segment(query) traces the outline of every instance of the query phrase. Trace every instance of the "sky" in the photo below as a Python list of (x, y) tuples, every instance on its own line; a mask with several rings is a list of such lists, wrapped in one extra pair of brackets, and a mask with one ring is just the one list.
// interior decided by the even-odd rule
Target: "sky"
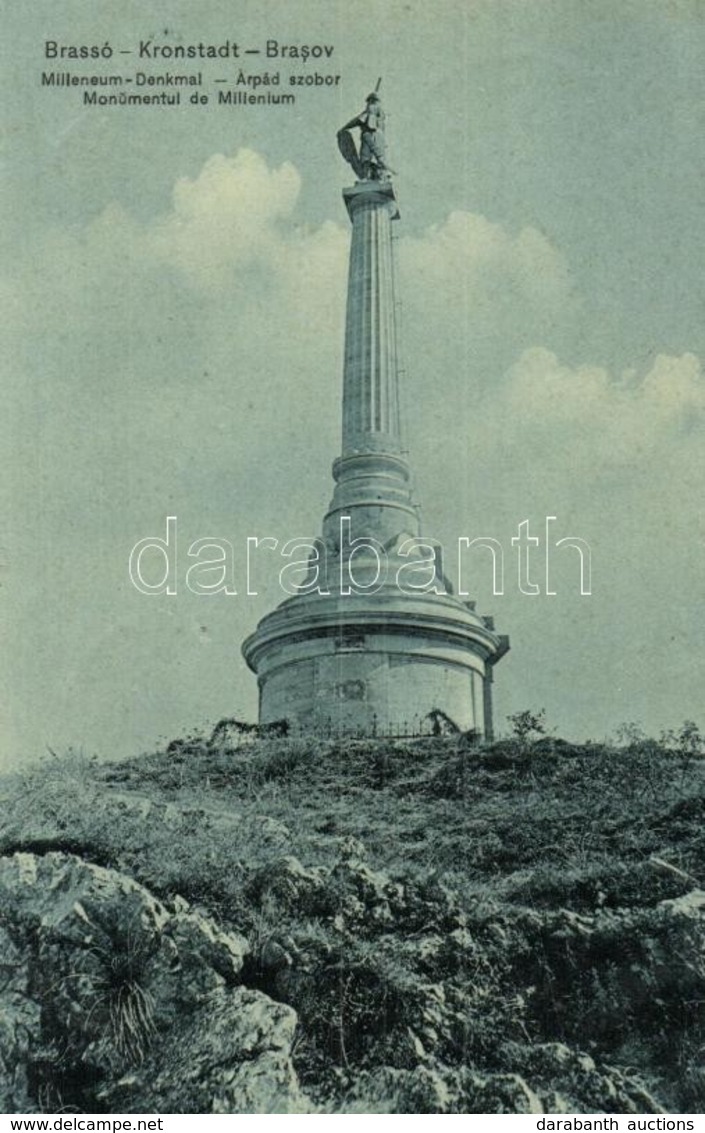
[[(351, 173), (338, 154), (334, 137), (382, 75), (390, 158), (401, 209), (396, 238), (408, 445), (425, 532), (443, 542), (447, 572), (456, 577), (459, 538), (494, 537), (506, 554), (505, 594), (493, 594), (489, 555), (467, 559), (471, 593), (513, 645), (495, 673), (496, 717), (545, 707), (548, 724), (562, 737), (603, 739), (629, 720), (653, 734), (692, 718), (703, 726), (703, 482), (705, 471), (703, 140), (705, 0), (448, 0), (433, 4), (392, 0), (302, 0), (285, 4), (41, 0), (7, 8), (2, 48), (3, 195), (0, 247), (3, 484), (0, 559), (3, 686), (1, 766), (13, 767), (71, 746), (107, 759), (131, 756), (228, 715), (256, 718), (256, 681), (239, 655), (242, 641), (281, 597), (276, 553), (256, 561), (256, 595), (245, 594), (246, 538), (316, 536), (332, 492), (331, 463), (339, 451), (343, 332), (349, 224), (340, 193)], [(42, 71), (77, 74), (202, 74), (208, 105), (156, 106), (84, 106), (81, 87), (42, 87)], [(141, 595), (129, 580), (128, 557), (138, 539), (164, 535), (167, 514), (178, 517), (177, 595)], [(235, 550), (237, 595), (193, 595), (184, 584), (190, 543), (205, 536), (229, 539)], [(241, 69), (246, 76), (280, 73), (280, 91), (294, 91), (295, 105), (218, 106), (217, 91), (235, 83)], [(240, 59), (175, 62), (139, 59), (140, 40), (163, 45), (237, 42)], [(531, 567), (540, 595), (521, 594), (512, 539), (526, 520), (539, 541)], [(113, 48), (113, 59), (48, 61), (45, 42)], [(266, 58), (267, 43), (334, 47), (328, 59)], [(577, 553), (556, 541), (581, 537), (592, 549), (592, 593), (581, 596)], [(287, 87), (290, 75), (340, 75), (333, 85)], [(545, 517), (549, 516), (551, 590), (545, 594)]]

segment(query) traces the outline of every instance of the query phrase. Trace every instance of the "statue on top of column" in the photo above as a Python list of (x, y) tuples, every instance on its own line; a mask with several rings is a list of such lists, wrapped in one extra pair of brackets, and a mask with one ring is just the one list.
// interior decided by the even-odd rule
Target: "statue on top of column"
[[(378, 91), (381, 83), (380, 78), (374, 92), (367, 96), (365, 110), (358, 116), (351, 120), (338, 131), (337, 138), (341, 154), (352, 167), (359, 180), (388, 180), (392, 171), (386, 163), (386, 144), (384, 132), (385, 116)], [(350, 130), (360, 128), (360, 144), (359, 153)]]

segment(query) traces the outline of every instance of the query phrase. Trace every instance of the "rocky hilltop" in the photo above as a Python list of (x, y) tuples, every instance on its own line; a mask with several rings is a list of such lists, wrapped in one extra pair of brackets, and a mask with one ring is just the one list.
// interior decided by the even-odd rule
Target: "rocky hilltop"
[(521, 736), (484, 746), (459, 736), (369, 741), (276, 737), (195, 737), (126, 763), (101, 763), (68, 754), (0, 783), (0, 1110), (7, 1112), (634, 1112), (698, 1112), (704, 1108), (705, 889), (705, 761), (692, 730), (658, 744), (633, 734), (616, 747)]

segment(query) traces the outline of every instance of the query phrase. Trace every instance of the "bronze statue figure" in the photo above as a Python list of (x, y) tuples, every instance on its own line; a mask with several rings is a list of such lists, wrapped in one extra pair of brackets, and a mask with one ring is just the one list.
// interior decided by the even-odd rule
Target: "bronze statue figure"
[[(361, 114), (350, 121), (338, 131), (337, 138), (341, 154), (352, 167), (359, 180), (388, 180), (392, 171), (386, 163), (386, 145), (384, 131), (385, 117), (378, 91), (381, 81), (379, 79), (375, 91), (367, 96), (365, 109)], [(355, 142), (350, 131), (356, 128), (360, 129), (360, 148), (358, 152)]]

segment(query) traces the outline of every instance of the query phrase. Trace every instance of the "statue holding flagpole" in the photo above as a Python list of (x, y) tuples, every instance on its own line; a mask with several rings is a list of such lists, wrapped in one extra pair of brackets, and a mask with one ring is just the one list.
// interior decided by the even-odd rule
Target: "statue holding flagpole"
[[(386, 163), (385, 118), (379, 94), (381, 82), (380, 77), (373, 92), (367, 96), (365, 109), (361, 114), (350, 121), (338, 131), (337, 138), (341, 154), (352, 167), (359, 180), (388, 180), (392, 171)], [(360, 147), (358, 152), (351, 130), (356, 128), (360, 129)]]

